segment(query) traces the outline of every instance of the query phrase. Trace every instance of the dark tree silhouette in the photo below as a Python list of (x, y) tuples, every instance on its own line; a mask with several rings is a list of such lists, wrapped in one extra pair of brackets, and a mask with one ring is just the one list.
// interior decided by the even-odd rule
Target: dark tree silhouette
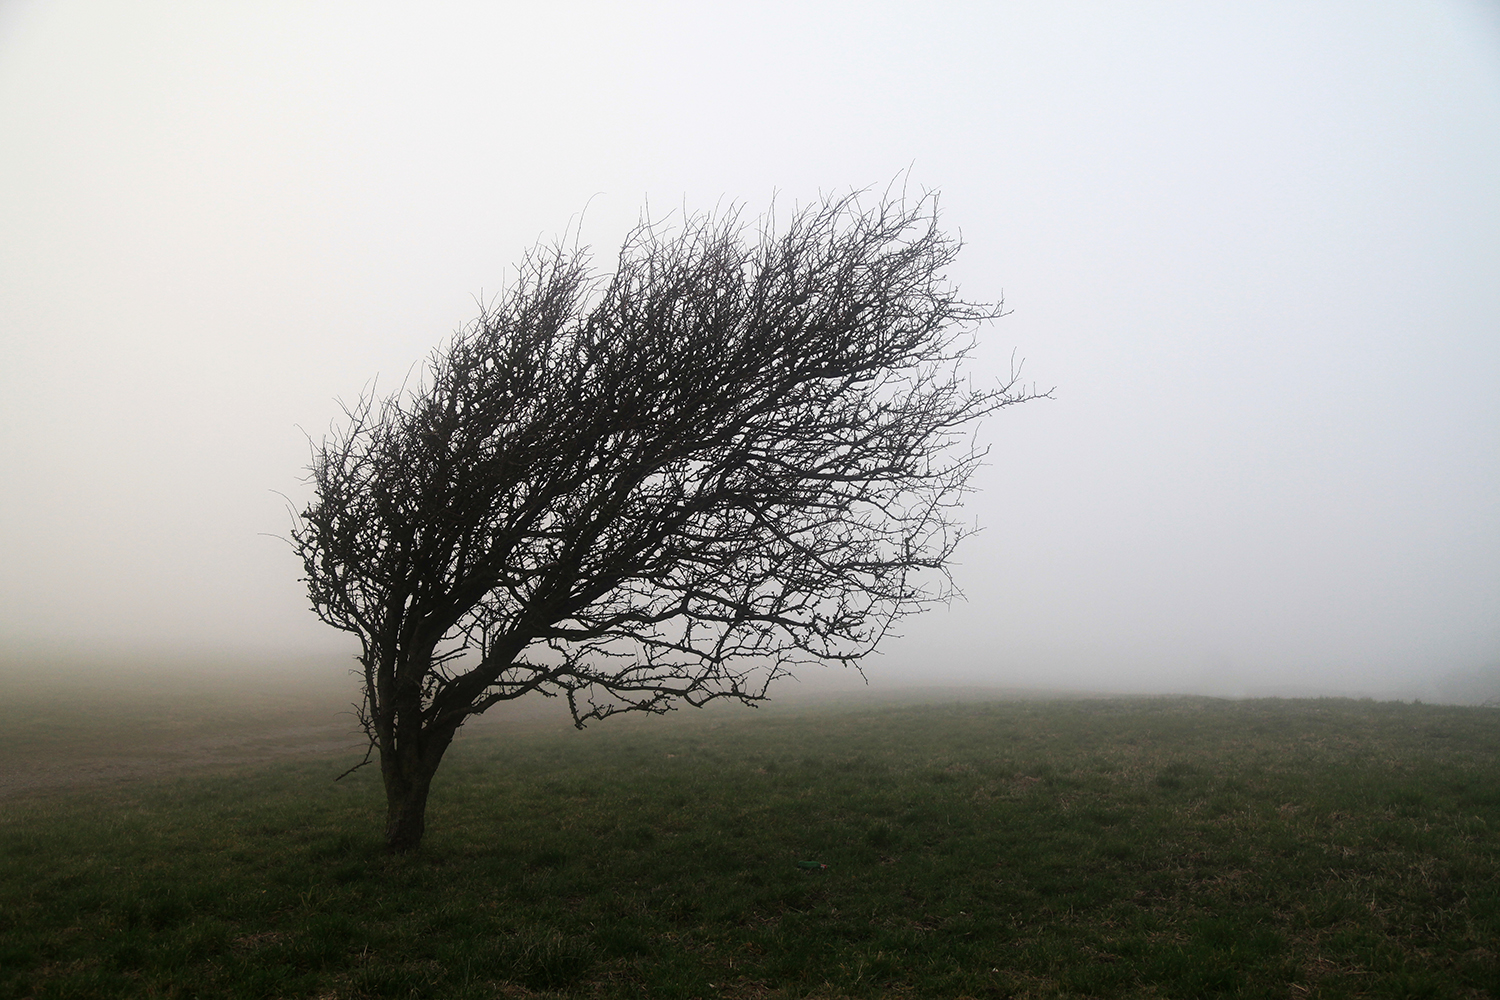
[(690, 218), (672, 229), (643, 222), (625, 240), (613, 274), (595, 275), (584, 251), (558, 246), (528, 253), (512, 286), (431, 358), (420, 384), (378, 401), (371, 392), (346, 410), (347, 422), (315, 448), (310, 477), (316, 494), (293, 530), (314, 610), (325, 622), (360, 637), (364, 684), (361, 721), (378, 756), (388, 800), (387, 846), (405, 852), (420, 844), (430, 782), (461, 724), (494, 705), (532, 693), (565, 697), (576, 724), (628, 710), (658, 712), (726, 697), (752, 704), (795, 665), (816, 660), (858, 665), (898, 618), (950, 593), (944, 565), (964, 534), (955, 510), (984, 452), (968, 436), (977, 417), (1042, 394), (1017, 382), (976, 389), (960, 373), (978, 324), (1002, 315), (1000, 305), (965, 302), (943, 274), (960, 247), (939, 229), (936, 197), (862, 207), (857, 196), (825, 200), (783, 226), (746, 227), (735, 215)]

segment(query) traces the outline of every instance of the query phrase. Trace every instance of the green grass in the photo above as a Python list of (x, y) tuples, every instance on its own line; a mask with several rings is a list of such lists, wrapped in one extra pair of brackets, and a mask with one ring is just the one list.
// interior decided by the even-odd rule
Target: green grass
[(437, 779), (423, 851), (400, 859), (380, 853), (381, 795), (372, 768), (332, 785), (342, 759), (319, 758), (0, 801), (0, 995), (22, 997), (1022, 997), (1485, 997), (1500, 985), (1500, 710), (1364, 702), (1147, 699), (692, 714), (603, 724), (584, 732), (485, 725), (463, 735)]

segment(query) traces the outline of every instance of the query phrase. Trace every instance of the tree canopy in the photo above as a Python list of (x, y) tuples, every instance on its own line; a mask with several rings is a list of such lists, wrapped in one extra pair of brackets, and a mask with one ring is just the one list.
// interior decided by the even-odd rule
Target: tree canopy
[(359, 636), (364, 679), (363, 723), (381, 762), (389, 803), (388, 844), (403, 851), (420, 842), (428, 784), (460, 724), (497, 703), (534, 693), (565, 698), (577, 724), (627, 710), (659, 711), (718, 698), (763, 700), (771, 683), (806, 661), (858, 664), (901, 617), (947, 595), (946, 563), (965, 533), (956, 511), (984, 451), (970, 437), (977, 418), (1040, 394), (1011, 377), (989, 387), (970, 384), (962, 368), (978, 325), (1002, 315), (1002, 305), (964, 301), (944, 274), (961, 244), (940, 229), (936, 196), (864, 207), (854, 194), (795, 213), (783, 226), (746, 224), (737, 213), (638, 225), (623, 242), (612, 272), (595, 271), (586, 250), (557, 245), (532, 250), (509, 287), (430, 358), (420, 381), (384, 398), (368, 392), (314, 452), (310, 475), (315, 494), (293, 533), (314, 609), (325, 622)]

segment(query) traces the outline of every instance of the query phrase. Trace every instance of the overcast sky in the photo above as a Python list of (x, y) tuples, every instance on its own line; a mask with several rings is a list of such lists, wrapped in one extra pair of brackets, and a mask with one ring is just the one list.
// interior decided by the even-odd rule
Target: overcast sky
[(1054, 398), (1003, 412), (981, 429), (994, 449), (968, 513), (986, 530), (958, 555), (966, 602), (916, 618), (870, 667), (872, 678), (1207, 691), (1386, 690), (1500, 665), (1500, 7), (1480, 2), (1098, 3), (316, 3), (0, 1), (0, 651), (12, 658), (190, 656), (204, 661), (342, 653), (353, 647), (310, 614), (284, 534), (313, 436), (377, 373), (391, 386), (501, 286), (522, 249), (577, 222), (604, 262), (640, 210), (744, 203), (749, 214), (895, 178), (941, 191), (945, 223), (967, 243), (954, 276), (971, 299), (1004, 298), (1014, 314), (982, 331), (979, 377), (1004, 371), (1013, 351)]

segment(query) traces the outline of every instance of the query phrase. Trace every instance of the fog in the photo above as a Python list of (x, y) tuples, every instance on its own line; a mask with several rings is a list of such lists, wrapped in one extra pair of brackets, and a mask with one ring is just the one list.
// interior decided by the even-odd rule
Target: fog
[(944, 220), (967, 244), (952, 276), (972, 299), (1004, 299), (1012, 315), (982, 330), (975, 378), (1003, 375), (1014, 355), (1054, 398), (1003, 411), (980, 428), (992, 451), (965, 514), (984, 529), (959, 554), (953, 577), (967, 598), (912, 619), (866, 668), (872, 683), (1248, 694), (1338, 693), (1459, 699), (1500, 694), (1500, 14), (1487, 3), (604, 4), (174, 3), (6, 0), (0, 11), (0, 653), (16, 665), (183, 663), (212, 668), (343, 662), (355, 647), (311, 615), (285, 535), (313, 438), (373, 379), (392, 387), (503, 284), (524, 248), (575, 227), (603, 265), (647, 201), (656, 213), (743, 204), (748, 215), (894, 179), (941, 191)]

